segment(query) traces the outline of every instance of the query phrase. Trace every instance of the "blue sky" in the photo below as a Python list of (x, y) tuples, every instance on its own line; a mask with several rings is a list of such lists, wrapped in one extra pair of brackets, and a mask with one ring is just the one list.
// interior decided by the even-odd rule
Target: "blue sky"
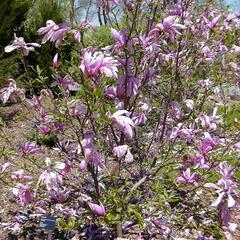
[(233, 11), (237, 11), (240, 10), (240, 0), (224, 0), (225, 3), (230, 6), (230, 7)]
[[(228, 4), (230, 8), (235, 12), (240, 11), (240, 0), (223, 0), (227, 6)], [(99, 25), (98, 19), (97, 16), (97, 10), (95, 6), (93, 5), (90, 10), (90, 16), (89, 21), (94, 25)], [(85, 17), (86, 12), (83, 10), (81, 15)], [(82, 17), (79, 18), (82, 19)]]

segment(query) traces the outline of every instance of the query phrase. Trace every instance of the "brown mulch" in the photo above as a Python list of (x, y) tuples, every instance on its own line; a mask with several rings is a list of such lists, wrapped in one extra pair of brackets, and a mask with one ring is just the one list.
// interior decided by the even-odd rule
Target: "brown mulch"
[[(19, 104), (8, 104), (10, 105), (0, 106), (0, 116), (4, 121), (7, 125), (2, 128), (4, 132), (9, 138), (10, 142), (5, 142), (0, 140), (0, 150), (6, 147), (17, 148), (18, 144), (22, 144), (29, 141), (28, 134), (32, 131), (33, 127), (33, 121), (34, 119), (30, 117), (26, 109), (25, 109)], [(11, 185), (6, 188), (6, 184), (0, 181), (0, 222), (6, 223), (11, 222), (18, 211), (24, 211), (20, 205), (18, 204), (11, 191)], [(40, 163), (38, 164), (43, 165), (46, 157), (56, 155), (56, 152), (45, 146), (41, 146), (42, 151), (38, 156)], [(19, 239), (14, 237), (6, 231), (5, 232), (0, 224), (0, 240), (5, 239)], [(0, 158), (0, 164), (6, 163), (6, 158)], [(37, 173), (37, 167), (34, 174), (33, 170), (32, 174), (33, 179)], [(14, 161), (22, 161), (21, 156)], [(26, 238), (21, 238), (22, 239)]]

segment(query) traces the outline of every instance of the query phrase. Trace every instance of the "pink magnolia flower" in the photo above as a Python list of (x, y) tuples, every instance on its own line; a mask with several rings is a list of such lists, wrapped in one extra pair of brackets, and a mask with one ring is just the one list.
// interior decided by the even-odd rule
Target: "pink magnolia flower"
[(197, 153), (194, 159), (194, 163), (195, 167), (194, 167), (195, 169), (199, 167), (205, 169), (209, 168), (209, 166), (210, 165), (206, 164), (206, 160), (204, 156), (201, 154)]
[(184, 9), (182, 5), (181, 4), (177, 4), (175, 5), (174, 5), (172, 9), (171, 9), (169, 14), (172, 16), (180, 16), (181, 17), (183, 15), (184, 11)]
[(178, 137), (178, 133), (182, 125), (183, 124), (178, 124), (177, 127), (173, 127), (171, 133), (169, 137), (170, 140), (174, 140)]
[(78, 28), (70, 31), (74, 39), (77, 43), (80, 43), (81, 41), (81, 31), (84, 29), (91, 27), (91, 25), (86, 22), (83, 20), (82, 20), (79, 25)]
[(62, 190), (57, 190), (59, 191), (53, 190), (51, 190), (49, 194), (50, 199), (54, 201), (59, 203), (63, 203), (68, 197), (70, 192), (68, 190), (64, 189)]
[(76, 155), (76, 148), (70, 143), (73, 143), (69, 140), (62, 140), (64, 141), (60, 141), (53, 149), (59, 152), (61, 152), (61, 151), (69, 153), (69, 155), (74, 156)]
[(100, 216), (104, 216), (106, 213), (105, 209), (102, 203), (100, 203), (100, 205), (88, 202), (88, 204), (90, 208), (94, 214)]
[(125, 91), (124, 88), (121, 86), (108, 86), (105, 90), (105, 95), (113, 99), (118, 98), (119, 98), (119, 99), (124, 97), (125, 93), (124, 95)]
[(36, 214), (40, 215), (38, 216), (44, 215), (48, 212), (47, 211), (41, 207), (37, 206), (34, 208), (36, 212)]
[(149, 32), (148, 36), (151, 37), (155, 37), (159, 38), (163, 32), (167, 33), (171, 41), (174, 39), (175, 34), (179, 35), (181, 33), (177, 30), (183, 30), (187, 28), (187, 27), (181, 24), (175, 22), (177, 18), (176, 16), (167, 16), (163, 21), (163, 23), (160, 23), (155, 26), (155, 28), (154, 28)]
[(211, 136), (208, 132), (205, 132), (204, 135), (204, 139), (200, 142), (198, 147), (199, 151), (200, 151), (205, 154), (206, 154), (212, 150), (217, 146), (217, 143)]
[(171, 113), (173, 118), (176, 119), (180, 119), (181, 115), (181, 108), (180, 108), (178, 103), (174, 101), (173, 101), (171, 105), (172, 109), (172, 113)]
[(194, 129), (188, 128), (182, 128), (182, 123), (180, 123), (176, 125), (178, 126), (173, 128), (171, 133), (170, 135), (170, 139), (173, 140), (177, 137), (179, 137), (188, 141), (189, 142), (193, 139), (194, 135)]
[(57, 191), (60, 184), (61, 185), (63, 181), (62, 175), (56, 172), (51, 170), (52, 169), (47, 169), (41, 174), (38, 180), (38, 185), (42, 184), (42, 183), (46, 185), (48, 191), (52, 190), (52, 189)]
[(196, 173), (193, 173), (192, 176), (189, 168), (187, 168), (184, 172), (183, 170), (183, 175), (182, 177), (178, 177), (176, 181), (180, 183), (191, 184), (195, 183)]
[(92, 131), (91, 133), (90, 131), (86, 133), (85, 134), (84, 138), (81, 142), (82, 150), (79, 146), (79, 153), (83, 150), (84, 155), (85, 159), (81, 162), (80, 167), (81, 170), (85, 170), (86, 169), (88, 164), (91, 163), (97, 168), (103, 169), (105, 166), (102, 161), (102, 158), (96, 147), (93, 142), (94, 135)]
[(128, 163), (132, 163), (134, 160), (132, 153), (131, 154), (130, 150), (128, 150), (126, 155), (125, 158), (125, 162)]
[(235, 205), (235, 201), (233, 197), (232, 198), (232, 194), (235, 194), (235, 189), (234, 191), (235, 185), (231, 180), (223, 180), (217, 184), (211, 183), (206, 183), (204, 186), (208, 188), (212, 188), (216, 189), (216, 193), (218, 193), (218, 198), (213, 202), (211, 206), (217, 207), (221, 202), (224, 202), (225, 198), (228, 198), (227, 203), (228, 201), (228, 205), (226, 205), (230, 208), (234, 206)]
[(124, 2), (124, 4), (128, 11), (132, 11), (134, 7), (134, 4), (131, 2)]
[(43, 183), (44, 184), (46, 185), (47, 189), (50, 192), (52, 190), (58, 191), (58, 187), (63, 183), (63, 176), (59, 174), (59, 173), (55, 171), (50, 168), (52, 164), (52, 162), (50, 158), (48, 156), (45, 160), (45, 163), (47, 167), (47, 169), (42, 172), (38, 180), (37, 186), (38, 186)]
[(43, 134), (45, 135), (49, 133), (51, 130), (51, 128), (49, 126), (45, 125), (41, 125), (37, 126), (38, 131)]
[(169, 236), (170, 232), (171, 234), (171, 229), (167, 226), (166, 225), (166, 221), (165, 221), (159, 217), (150, 217), (146, 219), (149, 225), (148, 234), (149, 232), (150, 236), (154, 236), (156, 232), (158, 232), (164, 235), (165, 236)]
[(129, 146), (127, 145), (123, 145), (115, 147), (113, 149), (113, 154), (119, 158), (122, 158), (126, 153), (129, 148)]
[(70, 29), (66, 23), (61, 23), (63, 24), (59, 24), (59, 29), (54, 32), (50, 40), (50, 41), (54, 42), (56, 47), (58, 48), (61, 44), (62, 42), (65, 38), (67, 33)]
[(212, 81), (210, 79), (207, 79), (203, 80), (199, 80), (198, 83), (201, 87), (208, 89), (213, 85)]
[(2, 166), (1, 164), (0, 170), (0, 174), (2, 174), (8, 170), (9, 170), (15, 165), (11, 164), (13, 163), (8, 162), (4, 163)]
[(114, 38), (115, 42), (115, 48), (124, 47), (126, 44), (126, 31), (124, 30), (122, 30), (119, 32), (113, 28), (111, 30), (112, 37)]
[(120, 131), (122, 131), (125, 135), (127, 137), (132, 140), (133, 132), (132, 128), (134, 127), (134, 123), (133, 123), (132, 119), (126, 116), (123, 115), (125, 114), (129, 115), (129, 112), (125, 110), (118, 110), (118, 111), (114, 113), (111, 117), (112, 120), (112, 124), (118, 127)]
[(151, 41), (153, 37), (149, 36), (148, 37), (140, 35), (138, 38), (134, 39), (134, 43), (135, 42), (141, 46), (144, 51), (145, 54), (149, 54), (149, 53), (153, 55), (155, 54), (153, 53), (157, 51), (159, 47), (156, 45), (158, 44), (156, 44)]
[(40, 149), (36, 143), (34, 142), (26, 142), (22, 147), (23, 153), (26, 154), (32, 154), (36, 153), (40, 151)]
[(74, 116), (83, 115), (87, 113), (87, 109), (85, 105), (80, 101), (76, 102), (70, 102), (68, 107), (69, 109), (69, 114), (70, 116)]
[(40, 108), (40, 117), (41, 121), (43, 121), (44, 122), (47, 118), (47, 114), (45, 108), (41, 107)]
[(240, 142), (238, 142), (233, 145), (234, 149), (239, 150), (240, 150)]
[(208, 25), (209, 28), (212, 29), (216, 27), (219, 20), (221, 16), (222, 15), (218, 15), (218, 16), (212, 19)]
[(139, 114), (134, 114), (134, 116), (132, 118), (133, 122), (135, 126), (138, 126), (145, 123), (147, 120), (147, 118), (145, 114), (143, 113), (137, 113)]
[(234, 238), (233, 233), (232, 233), (229, 231), (225, 231), (224, 234), (226, 238), (226, 240), (234, 240)]
[(63, 132), (64, 128), (64, 124), (60, 122), (56, 122), (52, 124), (52, 128), (56, 133), (60, 133)]
[(18, 183), (12, 190), (14, 195), (18, 197), (22, 206), (26, 206), (33, 198), (33, 194), (30, 188), (30, 186), (31, 185), (27, 184)]
[(40, 92), (40, 98), (39, 96), (40, 104), (42, 100), (43, 102), (47, 97), (49, 100), (53, 100), (54, 98), (54, 96), (51, 90), (49, 89), (42, 89)]
[(66, 36), (67, 32), (71, 29), (65, 23), (59, 24), (57, 25), (54, 21), (50, 20), (49, 19), (46, 23), (46, 27), (42, 27), (37, 31), (39, 35), (43, 35), (44, 36), (42, 42), (42, 43), (46, 43), (48, 41), (54, 42), (56, 47), (59, 47)]
[(28, 180), (33, 178), (30, 176), (28, 176), (24, 174), (24, 170), (23, 169), (19, 169), (21, 170), (16, 171), (11, 174), (11, 178), (14, 180), (22, 180), (20, 179)]
[(64, 124), (61, 122), (55, 122), (51, 124), (51, 129), (55, 131), (56, 133), (60, 133), (63, 132), (64, 128)]
[(51, 85), (51, 87), (55, 87), (57, 86), (62, 87), (66, 92), (66, 90), (70, 90), (75, 91), (79, 89), (79, 84), (72, 79), (73, 78), (68, 75), (67, 75), (63, 78), (59, 75), (56, 76), (56, 81), (54, 81)]
[(222, 43), (219, 47), (220, 54), (221, 53), (227, 53), (228, 51), (228, 47), (226, 45), (222, 45)]
[(214, 117), (210, 117), (202, 113), (200, 113), (199, 118), (199, 119), (201, 123), (202, 128), (207, 128), (211, 130), (216, 130), (217, 127), (216, 122)]
[(97, 83), (99, 83), (98, 74), (102, 74), (106, 76), (111, 78), (112, 77), (117, 78), (117, 74), (118, 70), (116, 66), (116, 61), (111, 57), (106, 57), (100, 52), (96, 52), (93, 54), (89, 52), (86, 51), (84, 55), (82, 63), (81, 62), (80, 68), (83, 72), (83, 73), (89, 77), (93, 78), (96, 82)]
[(222, 224), (226, 226), (228, 226), (228, 225), (231, 220), (231, 214), (230, 210), (226, 204), (224, 203), (220, 203), (218, 207), (219, 212), (218, 214)]
[(66, 207), (64, 209), (62, 204), (56, 204), (56, 209), (59, 213), (59, 211), (62, 212), (65, 217), (65, 218), (76, 217), (80, 217), (76, 210), (72, 208)]
[(226, 239), (227, 240), (235, 240), (234, 234), (239, 225), (234, 223), (229, 222), (230, 220), (226, 223), (228, 224), (223, 224), (226, 226), (224, 230), (225, 230), (224, 232)]
[(42, 38), (42, 43), (46, 43), (49, 39), (50, 40), (54, 32), (59, 29), (58, 25), (53, 21), (52, 20), (48, 20), (46, 23), (46, 27), (42, 27), (37, 31), (39, 35), (44, 35), (43, 40)]
[(220, 183), (221, 185), (222, 181), (228, 180), (232, 177), (234, 169), (234, 168), (227, 165), (227, 162), (223, 161), (225, 162), (221, 162), (219, 165), (219, 172), (222, 176), (222, 177), (218, 182), (219, 185)]
[[(129, 97), (133, 97), (137, 95), (139, 87), (140, 87), (141, 82), (139, 78), (131, 76), (126, 77), (124, 74), (123, 76), (119, 76), (119, 78), (117, 79), (119, 86), (122, 90), (124, 93), (124, 95), (127, 95)], [(126, 93), (125, 91), (126, 88)]]
[(201, 49), (201, 53), (205, 56), (207, 56), (210, 52), (211, 54), (211, 51), (209, 47), (207, 46), (205, 46)]
[(170, 16), (166, 17), (163, 21), (162, 25), (163, 29), (163, 31), (167, 31), (171, 29), (171, 28), (174, 29), (186, 29), (186, 26), (185, 26), (181, 24), (175, 23), (176, 19), (176, 17), (174, 16)]
[(60, 122), (55, 122), (51, 124), (51, 128), (57, 133), (59, 133), (63, 132), (64, 128), (64, 124)]
[(240, 52), (240, 47), (234, 44), (233, 44), (231, 49), (232, 51), (233, 52), (239, 54)]
[(113, 154), (116, 156), (120, 159), (125, 155), (125, 157), (124, 161), (127, 163), (132, 163), (134, 159), (133, 160), (133, 155), (131, 153), (128, 145), (119, 145), (121, 146), (114, 147), (113, 150)]
[(6, 46), (4, 50), (8, 53), (8, 52), (12, 52), (14, 50), (18, 49), (24, 52), (22, 53), (26, 56), (28, 55), (30, 51), (34, 51), (36, 49), (33, 47), (41, 47), (41, 45), (36, 43), (27, 43), (25, 42), (23, 37), (17, 37), (15, 33), (14, 36), (14, 40), (11, 45)]
[(15, 80), (11, 79), (10, 80), (9, 86), (4, 88), (0, 90), (0, 100), (4, 103), (5, 103), (9, 100), (15, 103), (16, 103), (18, 99), (23, 100), (25, 99), (25, 93), (24, 89), (17, 88)]
[(71, 172), (72, 168), (72, 163), (70, 161), (67, 161), (63, 162), (56, 162), (55, 168), (61, 171), (61, 174), (64, 176)]
[(37, 96), (33, 95), (32, 99), (28, 99), (26, 100), (29, 105), (33, 107), (39, 107), (40, 106), (40, 102)]
[(80, 43), (81, 41), (81, 29), (76, 29), (71, 31), (73, 38), (75, 41), (75, 42)]

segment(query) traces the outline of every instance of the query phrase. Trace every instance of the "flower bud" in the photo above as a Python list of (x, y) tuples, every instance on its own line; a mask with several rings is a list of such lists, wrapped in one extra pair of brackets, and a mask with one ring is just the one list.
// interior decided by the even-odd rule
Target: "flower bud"
[(56, 53), (53, 59), (53, 68), (57, 68), (58, 66), (58, 53)]
[(92, 203), (88, 203), (89, 206), (93, 213), (99, 216), (104, 216), (106, 214), (105, 209), (102, 203), (100, 203), (100, 205)]

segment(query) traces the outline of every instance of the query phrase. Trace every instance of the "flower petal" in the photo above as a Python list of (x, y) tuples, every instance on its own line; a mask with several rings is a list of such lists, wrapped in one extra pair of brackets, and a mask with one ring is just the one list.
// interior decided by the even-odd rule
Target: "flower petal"
[(230, 208), (234, 206), (235, 205), (235, 201), (233, 197), (229, 194), (228, 195), (228, 207)]
[(219, 205), (222, 200), (223, 196), (224, 196), (224, 192), (220, 194), (219, 195), (215, 202), (211, 204), (211, 206), (216, 207)]

